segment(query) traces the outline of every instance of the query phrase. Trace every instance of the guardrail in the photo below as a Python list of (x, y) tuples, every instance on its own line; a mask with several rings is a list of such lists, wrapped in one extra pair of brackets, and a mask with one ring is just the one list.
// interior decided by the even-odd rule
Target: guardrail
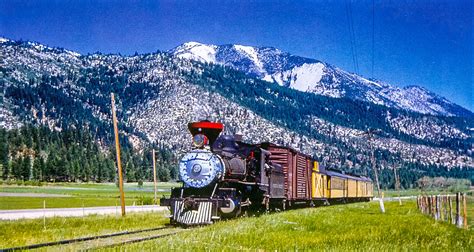
[(467, 210), (467, 199), (465, 193), (457, 193), (452, 195), (419, 195), (417, 198), (417, 206), (420, 211), (424, 214), (429, 215), (438, 221), (445, 221), (455, 225), (460, 228), (468, 229)]

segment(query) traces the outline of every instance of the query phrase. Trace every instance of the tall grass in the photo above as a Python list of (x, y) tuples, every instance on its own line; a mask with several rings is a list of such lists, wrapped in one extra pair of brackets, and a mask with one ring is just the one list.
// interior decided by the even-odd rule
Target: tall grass
[(164, 224), (169, 222), (163, 213), (135, 213), (129, 214), (125, 217), (115, 216), (96, 216), (60, 218), (47, 218), (45, 227), (42, 219), (13, 221), (0, 221), (0, 249), (2, 248), (32, 244), (94, 235), (105, 234), (123, 231), (163, 226)]
[(437, 222), (430, 218), (419, 213), (414, 202), (410, 201), (399, 207), (398, 202), (386, 202), (386, 214), (381, 214), (377, 203), (362, 203), (315, 208), (300, 209), (286, 212), (255, 217), (220, 222), (214, 225), (201, 228), (187, 232), (165, 239), (130, 245), (120, 248), (127, 250), (146, 250), (163, 251), (167, 250), (186, 251), (204, 250), (221, 251), (242, 250), (246, 251), (303, 250), (325, 250), (348, 251), (358, 250), (367, 251), (395, 251), (400, 250), (411, 251), (416, 250), (433, 251), (474, 251), (474, 231), (459, 229), (450, 224)]

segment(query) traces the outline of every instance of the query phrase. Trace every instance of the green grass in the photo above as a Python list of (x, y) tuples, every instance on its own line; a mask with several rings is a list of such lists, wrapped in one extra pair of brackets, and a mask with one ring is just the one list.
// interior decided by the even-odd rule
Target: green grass
[[(431, 195), (442, 194), (454, 194), (455, 192), (450, 191), (446, 189), (445, 190), (435, 189), (427, 190), (429, 191), (418, 189), (406, 189), (400, 191), (400, 196), (415, 196), (425, 194)], [(384, 197), (398, 197), (398, 191), (394, 190), (382, 190), (384, 194)], [(375, 196), (377, 196), (377, 192), (375, 190), (374, 192)]]
[(46, 230), (44, 228), (42, 219), (32, 220), (8, 221), (0, 221), (0, 249), (9, 247), (40, 243), (51, 241), (103, 234), (107, 234), (117, 232), (128, 230), (129, 231), (139, 229), (150, 228), (162, 226), (169, 221), (163, 213), (132, 213), (123, 218), (114, 216), (90, 216), (82, 218), (73, 217), (67, 218), (50, 218), (46, 219)]
[[(252, 251), (321, 250), (350, 251), (357, 250), (368, 251), (418, 250), (429, 251), (474, 251), (474, 229), (468, 230), (459, 229), (447, 223), (437, 222), (430, 217), (420, 214), (414, 201), (404, 201), (402, 207), (396, 202), (385, 202), (387, 213), (381, 214), (378, 207), (378, 202), (362, 203), (315, 208), (292, 210), (285, 212), (219, 222), (213, 225), (190, 230), (168, 238), (123, 246), (115, 249), (134, 251), (227, 251), (237, 250)], [(0, 221), (0, 248), (10, 247), (71, 238), (162, 226), (169, 221), (162, 213), (128, 214), (125, 218), (113, 216), (90, 216), (82, 218), (46, 218), (46, 229), (43, 228), (43, 220)], [(473, 213), (474, 202), (471, 197), (469, 201), (469, 214)], [(471, 224), (474, 216), (470, 214)]]
[(399, 206), (397, 202), (386, 202), (386, 213), (381, 215), (377, 202), (333, 206), (317, 208), (309, 208), (255, 217), (224, 221), (213, 225), (182, 233), (169, 238), (124, 246), (120, 250), (145, 251), (165, 251), (169, 250), (180, 251), (229, 251), (236, 250), (253, 251), (322, 250), (351, 251), (355, 250), (368, 251), (395, 251), (399, 250), (418, 251), (474, 251), (474, 231), (459, 229), (450, 224), (437, 222), (429, 217), (421, 214), (417, 209), (414, 201), (406, 201), (403, 206)]
[(472, 230), (474, 230), (474, 196), (468, 196), (467, 199), (467, 213), (469, 228)]
[[(46, 208), (63, 208), (84, 207), (111, 206), (119, 205), (120, 207), (120, 202), (119, 198), (105, 197), (107, 198), (95, 198), (73, 197), (67, 198), (43, 197), (39, 198), (31, 197), (0, 197), (0, 210), (27, 209), (34, 209), (43, 208), (43, 201), (47, 202), (46, 203)], [(138, 200), (140, 199), (128, 198), (126, 200), (126, 205), (139, 205), (140, 201)]]
[[(118, 187), (112, 183), (103, 183), (99, 184), (91, 183), (61, 183), (55, 184), (51, 183), (43, 186), (26, 186), (4, 185), (0, 185), (0, 192), (33, 193), (42, 193), (63, 194), (77, 196), (118, 196)], [(153, 183), (145, 183), (142, 188), (138, 187), (137, 183), (126, 183), (124, 186), (125, 193), (131, 196), (144, 195), (153, 195)], [(157, 186), (159, 193), (164, 193), (159, 190), (168, 190), (172, 187), (180, 186), (178, 183), (159, 182)]]
[[(0, 210), (39, 208), (43, 208), (43, 200), (46, 200), (46, 208), (53, 208), (77, 207), (110, 206), (115, 206), (119, 201), (119, 191), (115, 184), (111, 183), (105, 183), (101, 184), (93, 183), (53, 183), (42, 186), (27, 186), (5, 185), (0, 185), (0, 192), (13, 193), (36, 193), (55, 194), (68, 195), (72, 197), (49, 197), (45, 198), (37, 197), (0, 197)], [(145, 183), (143, 187), (138, 187), (137, 183), (126, 183), (124, 187), (126, 202), (127, 205), (140, 204), (144, 200), (150, 202), (154, 196), (153, 187), (153, 183)], [(157, 186), (158, 190), (158, 199), (164, 195), (169, 195), (169, 189), (180, 185), (176, 183), (159, 182)]]
[[(455, 194), (455, 193), (448, 191), (444, 190), (444, 191), (440, 190), (422, 191), (419, 189), (409, 189), (407, 190), (402, 190), (400, 193), (401, 196), (416, 196), (424, 194), (431, 195), (435, 195), (439, 194), (443, 195), (450, 194)], [(470, 196), (468, 194), (467, 199), (467, 212), (468, 222), (470, 229), (474, 228), (474, 196)], [(386, 197), (398, 197), (398, 192), (394, 190), (387, 190), (389, 191), (384, 191), (385, 198)], [(472, 190), (470, 191), (471, 195), (472, 195)]]

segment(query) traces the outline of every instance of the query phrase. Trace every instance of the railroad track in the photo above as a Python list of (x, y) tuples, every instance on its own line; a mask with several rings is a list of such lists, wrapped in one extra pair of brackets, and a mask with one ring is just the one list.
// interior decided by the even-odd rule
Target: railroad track
[(169, 226), (154, 228), (129, 231), (94, 236), (90, 236), (78, 238), (55, 241), (15, 247), (6, 248), (0, 249), (0, 252), (20, 251), (34, 249), (49, 247), (54, 250), (56, 249), (61, 251), (65, 249), (71, 250), (86, 250), (111, 247), (128, 244), (157, 239), (177, 234), (184, 231), (186, 229)]

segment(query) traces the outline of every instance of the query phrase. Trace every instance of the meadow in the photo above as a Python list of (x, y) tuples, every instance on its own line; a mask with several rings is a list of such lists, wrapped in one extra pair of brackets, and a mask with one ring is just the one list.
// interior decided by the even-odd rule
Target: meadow
[[(321, 250), (350, 251), (357, 250), (388, 251), (399, 250), (474, 251), (474, 242), (473, 215), (470, 216), (470, 230), (459, 229), (453, 225), (435, 220), (420, 213), (413, 200), (407, 200), (400, 207), (398, 201), (385, 202), (387, 212), (383, 215), (379, 209), (378, 202), (358, 203), (315, 208), (298, 209), (278, 213), (266, 214), (256, 217), (248, 217), (222, 221), (210, 226), (200, 227), (166, 238), (112, 248), (112, 250), (147, 251), (229, 251), (241, 250), (245, 251), (304, 250)], [(96, 216), (57, 218), (47, 218), (45, 226), (42, 219), (10, 221), (0, 221), (0, 248), (95, 235), (157, 227), (165, 225), (168, 221), (165, 213), (132, 213), (123, 218), (119, 216)], [(469, 207), (471, 214), (474, 206), (474, 198), (470, 198)]]
[(465, 230), (446, 223), (437, 222), (428, 216), (422, 215), (417, 209), (414, 201), (405, 201), (401, 207), (398, 202), (386, 202), (386, 214), (381, 213), (377, 202), (338, 205), (326, 207), (301, 209), (267, 215), (223, 221), (213, 225), (182, 233), (168, 238), (123, 246), (119, 250), (144, 251), (273, 251), (277, 250), (288, 251), (304, 250), (367, 251), (474, 251), (474, 229)]
[[(40, 186), (32, 186), (0, 185), (0, 210), (21, 209), (43, 208), (43, 201), (46, 201), (46, 208), (52, 208), (82, 207), (105, 206), (114, 206), (119, 204), (119, 191), (117, 187), (114, 183), (103, 183), (99, 184), (95, 183), (53, 183)], [(125, 183), (124, 187), (126, 202), (127, 205), (133, 205), (152, 204), (154, 195), (153, 183), (148, 182), (139, 187), (137, 183)], [(170, 193), (170, 188), (179, 185), (176, 183), (160, 182), (157, 186), (157, 197), (159, 198)], [(16, 196), (3, 196), (10, 193), (25, 195), (20, 197)]]
[(162, 226), (169, 222), (164, 213), (152, 212), (154, 213), (138, 213), (128, 214), (124, 217), (116, 216), (96, 216), (57, 218), (47, 218), (45, 224), (42, 219), (7, 221), (0, 221), (0, 249), (10, 247), (28, 245), (39, 243), (96, 235), (113, 233), (123, 231), (130, 231), (139, 229), (152, 228)]
[[(401, 197), (408, 196), (427, 195), (448, 194), (454, 194), (457, 192), (467, 192), (471, 191), (469, 189), (463, 190), (458, 190), (454, 191), (446, 189), (434, 189), (424, 190), (417, 188), (414, 188), (410, 189), (406, 189), (400, 190), (400, 195)], [(383, 194), (384, 192), (384, 197), (398, 197), (399, 193), (397, 190), (392, 189), (390, 190), (382, 190)], [(377, 197), (377, 193), (375, 189), (374, 193)]]

